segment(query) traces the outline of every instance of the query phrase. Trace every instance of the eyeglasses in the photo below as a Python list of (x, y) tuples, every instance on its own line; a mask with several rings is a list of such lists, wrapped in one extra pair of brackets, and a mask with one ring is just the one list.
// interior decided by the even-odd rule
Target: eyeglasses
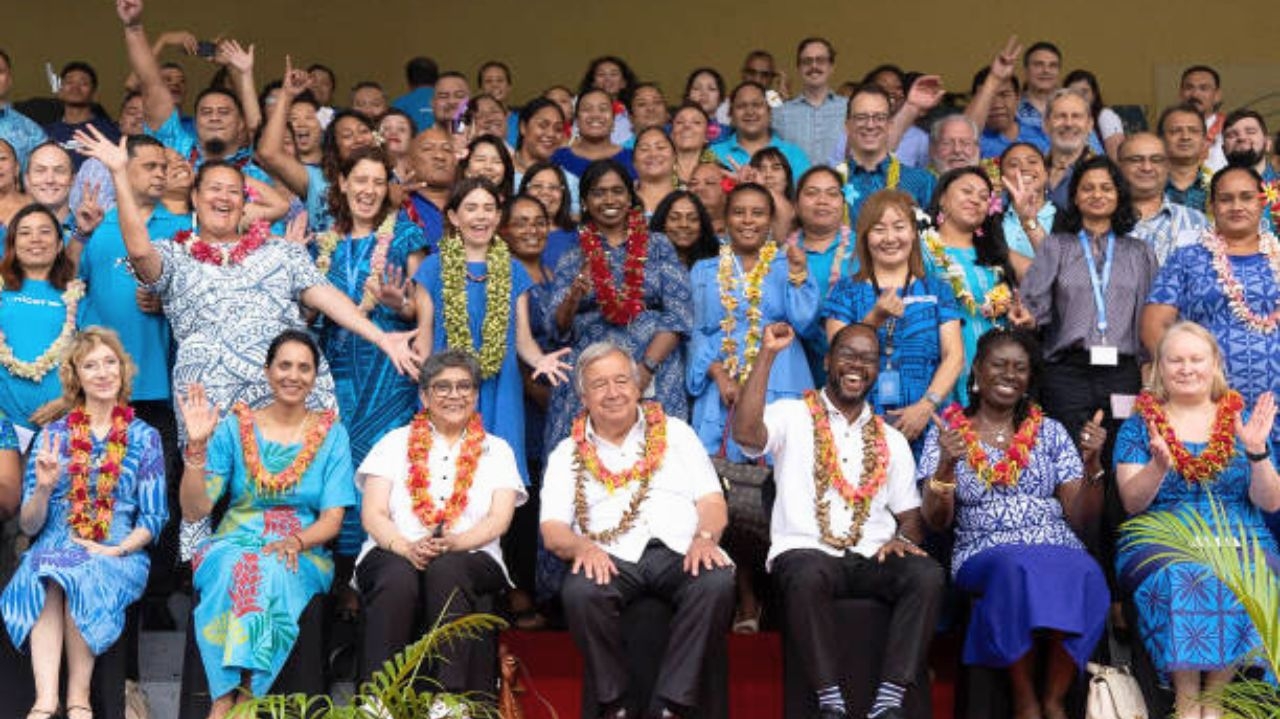
[(1134, 166), (1139, 166), (1143, 164), (1160, 165), (1164, 165), (1167, 161), (1166, 155), (1127, 155), (1120, 158), (1122, 164)]
[(857, 113), (850, 116), (853, 123), (863, 125), (880, 125), (885, 124), (889, 121), (890, 117), (889, 113)]
[(455, 394), (459, 396), (468, 396), (474, 392), (476, 388), (475, 383), (469, 380), (463, 380), (452, 382), (443, 380), (432, 382), (428, 387), (432, 395), (437, 398), (445, 398)]

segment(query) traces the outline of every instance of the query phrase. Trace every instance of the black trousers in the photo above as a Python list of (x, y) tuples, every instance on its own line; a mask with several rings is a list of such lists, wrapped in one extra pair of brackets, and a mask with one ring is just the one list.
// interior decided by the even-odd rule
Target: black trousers
[(880, 679), (904, 686), (913, 684), (928, 656), (928, 650), (943, 597), (945, 577), (941, 566), (932, 558), (909, 555), (904, 557), (890, 556), (882, 563), (851, 552), (842, 557), (834, 557), (816, 549), (797, 549), (784, 552), (774, 560), (773, 571), (784, 605), (785, 631), (799, 649), (811, 688), (816, 689), (840, 684), (842, 673), (838, 665), (839, 637), (832, 629), (835, 625), (834, 600), (838, 598), (867, 598), (880, 600), (893, 608)]
[[(433, 559), (421, 573), (405, 558), (376, 547), (358, 565), (355, 576), (362, 595), (365, 625), (360, 677), (363, 682), (386, 661), (418, 638), (439, 620), (443, 622), (476, 611), (477, 597), (498, 592), (506, 586), (506, 579), (500, 566), (489, 556), (481, 552), (452, 552)], [(432, 667), (433, 676), (450, 692), (476, 691), (493, 692), (493, 686), (469, 686), (472, 652), (481, 647), (477, 641), (461, 640), (442, 647), (443, 660)]]
[(160, 434), (164, 456), (167, 504), (169, 516), (160, 536), (151, 547), (151, 567), (148, 579), (147, 595), (164, 598), (179, 588), (178, 555), (178, 528), (181, 511), (179, 500), (180, 483), (183, 471), (181, 452), (178, 442), (178, 428), (173, 405), (170, 400), (139, 400), (131, 403), (138, 418), (155, 428)]
[(655, 540), (649, 543), (638, 562), (632, 563), (611, 557), (619, 572), (607, 585), (600, 585), (580, 572), (567, 574), (560, 594), (570, 631), (585, 660), (586, 669), (591, 675), (598, 705), (607, 706), (622, 700), (629, 684), (621, 620), (622, 610), (635, 599), (646, 594), (657, 596), (672, 603), (675, 607), (666, 648), (654, 693), (663, 701), (685, 707), (697, 707), (704, 663), (711, 642), (724, 642), (731, 622), (734, 602), (734, 579), (732, 567), (701, 570), (696, 578), (683, 569), (683, 556)]

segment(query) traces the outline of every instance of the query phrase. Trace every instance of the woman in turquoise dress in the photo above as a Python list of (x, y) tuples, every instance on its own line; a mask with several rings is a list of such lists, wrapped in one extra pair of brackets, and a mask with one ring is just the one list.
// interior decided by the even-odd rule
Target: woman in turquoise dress
[(274, 401), (257, 411), (239, 403), (222, 421), (200, 385), (192, 384), (180, 404), (188, 434), (180, 496), (184, 518), (191, 523), (207, 517), (216, 502), (229, 492), (229, 506), (215, 533), (200, 542), (193, 557), (193, 585), (200, 598), (194, 610), (194, 631), (213, 701), (210, 717), (224, 717), (243, 690), (257, 697), (269, 691), (298, 638), (298, 619), (313, 596), (329, 590), (335, 569), (325, 544), (338, 535), (345, 509), (355, 504), (354, 474), (347, 433), (333, 410), (308, 411), (306, 401), (316, 382), (320, 349), (307, 333), (290, 329), (277, 336), (268, 349), (265, 371)]
[[(92, 718), (89, 695), (94, 660), (117, 641), (124, 627), (126, 608), (142, 596), (148, 578), (149, 558), (144, 548), (159, 536), (168, 516), (164, 475), (164, 461), (159, 432), (135, 417), (127, 404), (135, 369), (114, 332), (93, 326), (76, 336), (67, 347), (61, 395), (36, 413), (35, 420), (46, 425), (34, 442), (23, 485), (20, 527), (34, 541), (0, 599), (0, 611), (13, 646), (30, 652), (37, 696), (28, 716), (40, 719), (56, 715), (59, 702), (59, 678), (63, 654), (67, 656), (66, 715), (70, 719)], [(0, 448), (17, 449), (11, 430), (0, 437)], [(76, 508), (83, 501), (86, 511)]]
[(545, 375), (554, 383), (565, 382), (567, 365), (560, 360), (568, 348), (545, 354), (533, 337), (529, 301), (532, 280), (522, 264), (513, 258), (507, 245), (498, 235), (501, 206), (498, 190), (485, 178), (469, 178), (459, 182), (445, 208), (449, 231), (440, 243), (440, 251), (426, 258), (413, 278), (423, 291), (416, 292), (419, 352), (424, 356), (446, 347), (462, 348), (476, 355), (481, 364), (482, 380), (478, 406), (487, 432), (503, 439), (514, 448), (522, 478), (529, 483), (524, 447), (524, 389), (517, 358), (531, 366), (534, 378)]
[(926, 272), (947, 282), (951, 286), (963, 314), (964, 368), (954, 389), (955, 400), (967, 405), (970, 392), (969, 373), (980, 337), (994, 327), (1006, 327), (1018, 315), (1013, 294), (1018, 278), (1030, 262), (1025, 257), (1010, 252), (1004, 240), (1001, 215), (993, 210), (991, 181), (983, 170), (977, 167), (965, 167), (946, 172), (939, 179), (926, 217), (921, 218), (921, 239)]
[(66, 251), (62, 228), (55, 215), (41, 205), (30, 204), (15, 214), (4, 240), (4, 253), (0, 261), (0, 280), (3, 284), (0, 303), (0, 413), (18, 425), (35, 429), (31, 415), (40, 407), (59, 395), (62, 387), (58, 374), (62, 353), (76, 331), (79, 301), (84, 295), (84, 284), (75, 278), (75, 268)]
[[(1242, 530), (1267, 553), (1273, 568), (1280, 560), (1280, 554), (1259, 510), (1280, 510), (1280, 478), (1275, 470), (1276, 456), (1269, 439), (1277, 408), (1271, 391), (1260, 396), (1251, 413), (1245, 413), (1242, 397), (1227, 386), (1221, 349), (1208, 329), (1185, 320), (1170, 327), (1157, 346), (1154, 359), (1155, 373), (1152, 389), (1139, 397), (1134, 414), (1121, 426), (1114, 453), (1119, 494), (1127, 512), (1137, 514), (1153, 511), (1198, 512), (1218, 533), (1236, 535)], [(1179, 717), (1218, 716), (1216, 708), (1200, 703), (1201, 692), (1220, 688), (1231, 680), (1240, 665), (1260, 660), (1261, 640), (1239, 600), (1204, 565), (1173, 562), (1158, 556), (1164, 547), (1137, 543), (1122, 530), (1117, 563), (1121, 585), (1136, 605), (1141, 639), (1162, 677), (1171, 678)], [(1230, 526), (1217, 526), (1214, 519), (1213, 502), (1219, 503)], [(1220, 453), (1225, 461), (1208, 459)]]

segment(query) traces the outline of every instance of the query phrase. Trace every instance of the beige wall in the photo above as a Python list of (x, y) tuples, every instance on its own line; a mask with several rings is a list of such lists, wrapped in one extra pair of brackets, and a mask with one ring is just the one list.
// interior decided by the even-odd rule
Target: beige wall
[[(501, 57), (516, 69), (516, 99), (523, 99), (552, 83), (576, 84), (589, 57), (607, 52), (623, 55), (644, 79), (655, 79), (671, 94), (681, 91), (686, 70), (705, 63), (717, 66), (733, 82), (744, 52), (759, 45), (773, 51), (792, 72), (795, 41), (808, 34), (827, 34), (838, 48), (837, 80), (853, 78), (883, 59), (944, 73), (951, 89), (965, 90), (973, 71), (985, 63), (1010, 31), (1028, 40), (1052, 38), (1066, 53), (1064, 70), (1087, 66), (1100, 77), (1107, 102), (1151, 105), (1171, 98), (1170, 80), (1184, 63), (1207, 62), (1223, 67), (1227, 104), (1278, 90), (1280, 9), (1256, 0), (1084, 0), (1048, 3), (1041, 0), (865, 1), (647, 0), (630, 4), (612, 0), (308, 0), (150, 0), (146, 17), (149, 33), (186, 26), (202, 38), (224, 33), (258, 45), (259, 80), (278, 75), (286, 51), (298, 62), (324, 61), (337, 69), (341, 89), (360, 79), (377, 79), (395, 95), (402, 91), (401, 64), (411, 55), (424, 53), (471, 76), (482, 60)], [(119, 23), (111, 0), (0, 0), (0, 44), (15, 57), (15, 97), (47, 92), (42, 65), (86, 58), (100, 70), (103, 102), (114, 108), (125, 69)], [(199, 65), (189, 58), (182, 61), (191, 69)]]

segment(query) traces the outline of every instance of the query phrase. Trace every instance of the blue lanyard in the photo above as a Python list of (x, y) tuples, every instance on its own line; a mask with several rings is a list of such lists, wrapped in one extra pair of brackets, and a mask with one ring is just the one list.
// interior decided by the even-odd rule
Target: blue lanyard
[(347, 245), (346, 267), (347, 291), (355, 293), (357, 304), (363, 295), (363, 285), (359, 284), (359, 276), (361, 272), (361, 266), (366, 258), (366, 254), (371, 255), (373, 248), (377, 243), (376, 232), (372, 242), (357, 255), (357, 245), (359, 241), (356, 237), (350, 237), (347, 242), (341, 244)]
[(1114, 232), (1108, 231), (1107, 236), (1107, 243), (1102, 273), (1099, 277), (1090, 239), (1085, 231), (1081, 230), (1078, 236), (1081, 244), (1089, 274), (1095, 303), (1097, 319), (1097, 329), (1105, 341), (1108, 324), (1106, 316), (1105, 293), (1109, 285), (1113, 265), (1115, 242)]

